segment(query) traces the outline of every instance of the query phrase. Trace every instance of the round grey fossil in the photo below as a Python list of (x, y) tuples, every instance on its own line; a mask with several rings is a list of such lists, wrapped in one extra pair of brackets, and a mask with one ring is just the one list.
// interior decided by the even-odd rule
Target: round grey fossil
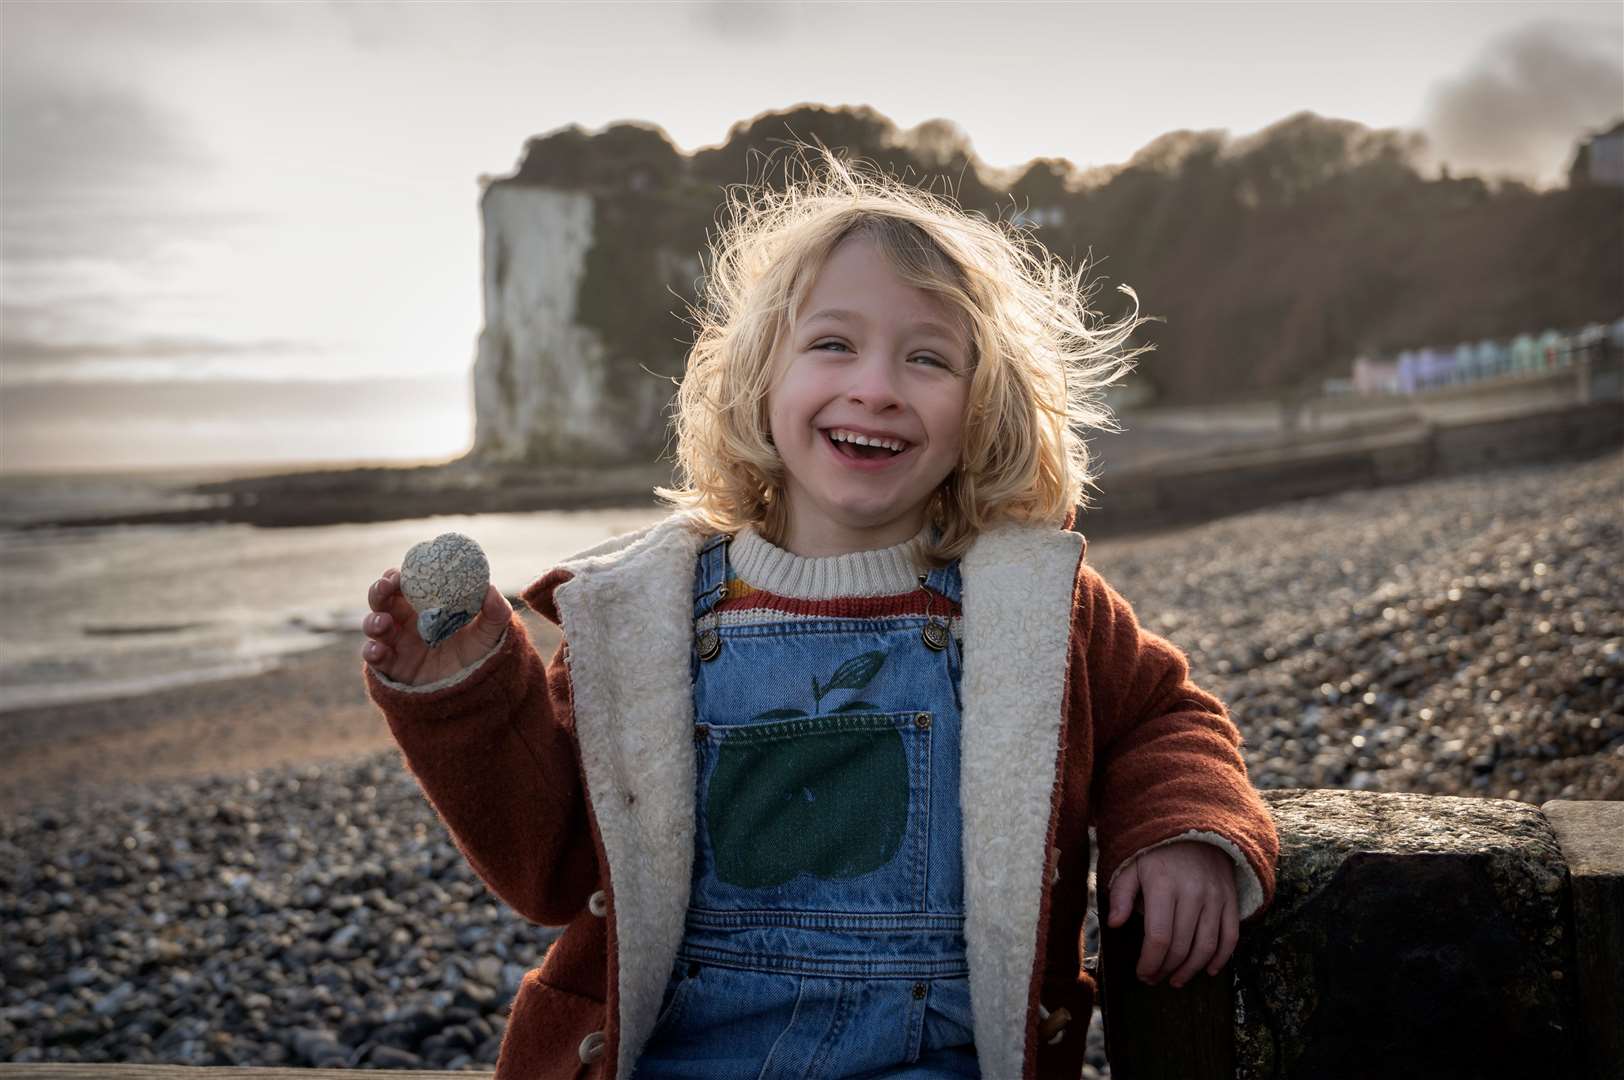
[(480, 610), (490, 582), (490, 571), (487, 558), (477, 542), (462, 533), (447, 532), (431, 540), (416, 544), (405, 555), (401, 568), (401, 587), (404, 595), (418, 613), (417, 629), (420, 637), (432, 649), (473, 619)]

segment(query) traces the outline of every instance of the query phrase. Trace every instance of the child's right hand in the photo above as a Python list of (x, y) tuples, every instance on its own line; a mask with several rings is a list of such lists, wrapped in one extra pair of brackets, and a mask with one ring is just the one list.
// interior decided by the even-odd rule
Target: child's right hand
[(369, 640), (362, 646), (362, 657), (379, 675), (415, 687), (450, 676), (479, 660), (497, 644), (510, 622), (513, 608), (493, 583), (488, 588), (480, 613), (469, 623), (436, 648), (427, 647), (416, 630), (416, 613), (401, 591), (399, 569), (390, 568), (370, 588), (368, 594), (370, 613), (363, 618), (362, 629)]

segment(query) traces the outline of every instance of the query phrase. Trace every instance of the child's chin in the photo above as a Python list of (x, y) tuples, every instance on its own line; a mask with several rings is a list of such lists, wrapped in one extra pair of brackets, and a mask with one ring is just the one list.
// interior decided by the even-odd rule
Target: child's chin
[(853, 504), (842, 507), (844, 523), (850, 528), (876, 532), (888, 530), (910, 519), (912, 515), (908, 510), (899, 507), (896, 501), (873, 502), (865, 501), (860, 504)]

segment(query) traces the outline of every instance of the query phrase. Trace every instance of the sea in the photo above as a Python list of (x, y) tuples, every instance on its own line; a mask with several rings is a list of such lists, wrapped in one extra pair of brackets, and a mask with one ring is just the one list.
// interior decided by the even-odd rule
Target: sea
[(39, 523), (185, 505), (188, 497), (177, 493), (182, 480), (214, 478), (173, 473), (0, 476), (0, 705), (0, 714), (26, 708), (110, 698), (272, 670), (290, 656), (359, 632), (370, 584), (418, 542), (452, 530), (476, 538), (488, 555), (495, 584), (511, 597), (560, 560), (608, 538), (641, 527), (665, 513), (653, 504), (635, 508), (429, 517), (378, 523), (270, 529), (234, 524), (37, 527)]

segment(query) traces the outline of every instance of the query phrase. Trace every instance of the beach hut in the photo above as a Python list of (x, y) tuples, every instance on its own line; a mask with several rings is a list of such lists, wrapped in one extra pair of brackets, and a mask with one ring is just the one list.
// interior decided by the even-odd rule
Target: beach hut
[(1571, 357), (1574, 362), (1588, 362), (1594, 364), (1602, 362), (1607, 345), (1607, 327), (1599, 323), (1591, 323), (1581, 328), (1573, 337), (1571, 343)]
[(1518, 373), (1537, 370), (1543, 365), (1538, 346), (1533, 336), (1526, 334), (1518, 335), (1512, 342), (1510, 349), (1510, 370)]
[(1419, 354), (1413, 350), (1402, 350), (1396, 358), (1396, 378), (1395, 383), (1397, 392), (1404, 394), (1414, 394), (1419, 387)]
[(1354, 361), (1352, 378), (1354, 391), (1361, 394), (1389, 394), (1398, 392), (1398, 364), (1391, 360), (1382, 360), (1367, 356), (1360, 356)]
[(1364, 394), (1389, 394), (1398, 392), (1398, 370), (1396, 361), (1366, 356), (1361, 356), (1354, 361), (1353, 379), (1356, 392)]
[(1571, 343), (1567, 336), (1554, 329), (1546, 329), (1537, 340), (1542, 366), (1546, 369), (1565, 367), (1571, 363)]
[(1452, 352), (1427, 346), (1418, 352), (1418, 382), (1421, 387), (1429, 389), (1445, 386), (1454, 381), (1455, 373), (1455, 358)]
[(1475, 350), (1474, 366), (1479, 378), (1492, 378), (1503, 374), (1510, 366), (1509, 350), (1499, 342), (1489, 339), (1485, 339), (1477, 343)]
[(1457, 381), (1466, 382), (1474, 381), (1483, 376), (1476, 370), (1474, 346), (1466, 341), (1455, 346), (1453, 363)]

